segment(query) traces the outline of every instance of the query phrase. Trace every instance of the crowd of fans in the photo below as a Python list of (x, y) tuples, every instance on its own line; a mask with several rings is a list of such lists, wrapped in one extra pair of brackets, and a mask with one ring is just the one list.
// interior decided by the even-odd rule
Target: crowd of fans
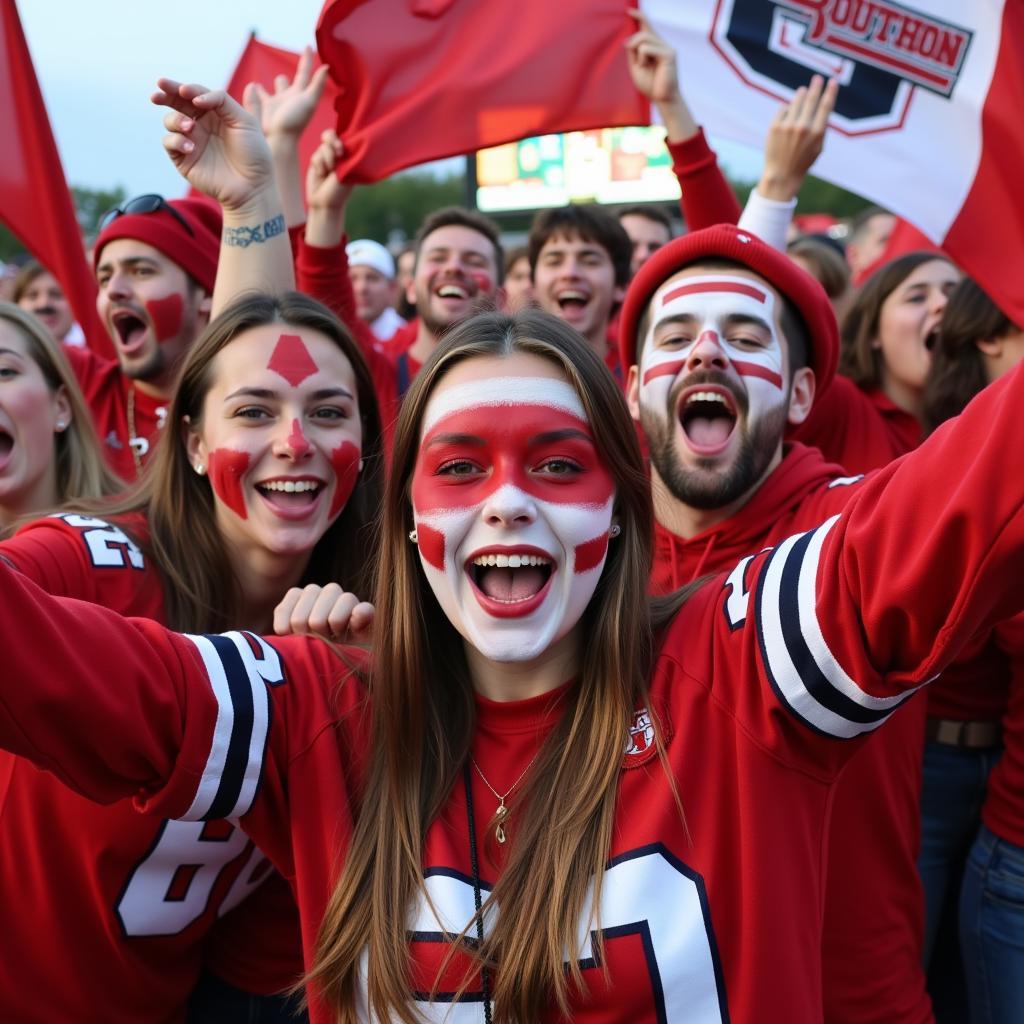
[(682, 195), (683, 233), (657, 204), (540, 210), (523, 246), (504, 251), (499, 226), (473, 209), (434, 210), (402, 251), (344, 233), (350, 186), (335, 177), (341, 141), (327, 131), (308, 168), (299, 166), (298, 142), (325, 84), (307, 53), (290, 85), (247, 91), (245, 107), (220, 92), (160, 79), (168, 154), (198, 197), (137, 196), (106, 215), (91, 250), (104, 341), (82, 336), (55, 276), (31, 261), (3, 280), (0, 338), (0, 566), (8, 672), (0, 690), (0, 841), (5, 913), (0, 1018), (15, 1021), (252, 1021), (401, 1019), (783, 1021), (1008, 1024), (1024, 1019), (1024, 708), (1020, 498), (1013, 437), (1022, 434), (1024, 333), (942, 251), (895, 249), (894, 215), (873, 206), (833, 233), (803, 234), (793, 226), (797, 192), (823, 145), (837, 85), (814, 77), (768, 127), (763, 174), (742, 211), (685, 102), (671, 49), (642, 22), (627, 51), (635, 85), (659, 110)]

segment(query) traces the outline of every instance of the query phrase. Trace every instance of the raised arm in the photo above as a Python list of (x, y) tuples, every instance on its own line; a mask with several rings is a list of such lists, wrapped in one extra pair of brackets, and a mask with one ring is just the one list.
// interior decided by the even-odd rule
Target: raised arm
[(638, 30), (625, 43), (628, 65), (634, 85), (640, 93), (654, 104), (667, 131), (666, 143), (673, 160), (673, 169), (680, 184), (682, 214), (689, 229), (693, 230), (719, 223), (736, 223), (740, 215), (740, 206), (701, 130), (696, 123), (680, 89), (675, 49), (655, 31), (645, 16), (638, 10), (630, 10), (630, 14), (637, 20)]
[(822, 76), (814, 75), (808, 87), (799, 87), (790, 103), (781, 106), (769, 128), (765, 144), (764, 168), (760, 179), (751, 193), (738, 224), (779, 250), (785, 252), (788, 233), (800, 188), (823, 147), (826, 129), (838, 94), (838, 82), (833, 78), (826, 84)]
[(1024, 609), (1024, 595), (1019, 582), (1024, 572), (1024, 480), (1014, 469), (1014, 459), (1024, 443), (1024, 375), (1020, 367), (983, 391), (967, 408), (916, 449), (865, 480), (844, 512), (815, 530), (784, 542), (765, 558), (742, 611), (756, 619), (759, 646), (771, 683), (785, 705), (817, 730), (845, 738), (869, 731), (882, 723), (914, 688), (931, 680), (952, 662), (967, 642)]
[(222, 90), (207, 90), (203, 86), (160, 79), (152, 100), (155, 104), (171, 108), (163, 120), (168, 132), (163, 144), (174, 165), (192, 186), (222, 205), (224, 226), (211, 313), (214, 317), (235, 299), (248, 291), (280, 291), (294, 288), (294, 273), (285, 219), (274, 179), (270, 149), (255, 118)]

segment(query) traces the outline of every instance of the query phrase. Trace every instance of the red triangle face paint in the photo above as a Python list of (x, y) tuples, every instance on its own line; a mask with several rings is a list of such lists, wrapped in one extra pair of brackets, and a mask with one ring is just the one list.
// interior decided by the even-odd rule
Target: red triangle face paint
[(247, 510), (241, 481), (250, 464), (250, 453), (223, 448), (211, 452), (209, 458), (209, 477), (214, 494), (232, 511), (241, 519), (247, 519)]
[(309, 377), (318, 372), (319, 368), (299, 335), (281, 334), (266, 367), (285, 379), (291, 386), (296, 387)]

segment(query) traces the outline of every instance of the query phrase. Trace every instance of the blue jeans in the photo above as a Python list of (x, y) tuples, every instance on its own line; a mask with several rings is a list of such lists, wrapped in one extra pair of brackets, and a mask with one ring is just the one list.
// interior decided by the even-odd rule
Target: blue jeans
[(985, 795), (988, 776), (1000, 753), (1001, 749), (969, 750), (929, 741), (925, 746), (921, 800), (921, 847), (918, 859), (918, 866), (925, 892), (926, 908), (924, 962), (927, 967), (932, 955), (944, 907), (951, 904), (955, 909), (964, 863), (980, 824), (980, 811)]
[(1001, 839), (982, 824), (967, 861), (960, 901), (960, 937), (966, 975), (971, 1024), (1018, 1024), (1024, 1020), (1024, 848)]

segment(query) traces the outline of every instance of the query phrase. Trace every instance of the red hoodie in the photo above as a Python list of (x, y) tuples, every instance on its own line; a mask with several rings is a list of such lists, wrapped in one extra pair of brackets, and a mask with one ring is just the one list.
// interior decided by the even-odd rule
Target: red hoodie
[[(923, 937), (923, 894), (916, 866), (919, 829), (919, 798), (926, 701), (917, 697), (909, 701), (886, 729), (875, 733), (846, 768), (835, 789), (830, 830), (822, 954), (824, 1018), (830, 1024), (924, 1024), (933, 1020), (920, 962)], [(814, 526), (842, 511), (858, 490), (862, 477), (848, 477), (840, 467), (826, 461), (819, 451), (796, 443), (786, 446), (784, 458), (749, 501), (731, 517), (685, 540), (658, 525), (651, 588), (657, 593), (669, 592), (703, 575), (730, 568), (741, 558)]]

